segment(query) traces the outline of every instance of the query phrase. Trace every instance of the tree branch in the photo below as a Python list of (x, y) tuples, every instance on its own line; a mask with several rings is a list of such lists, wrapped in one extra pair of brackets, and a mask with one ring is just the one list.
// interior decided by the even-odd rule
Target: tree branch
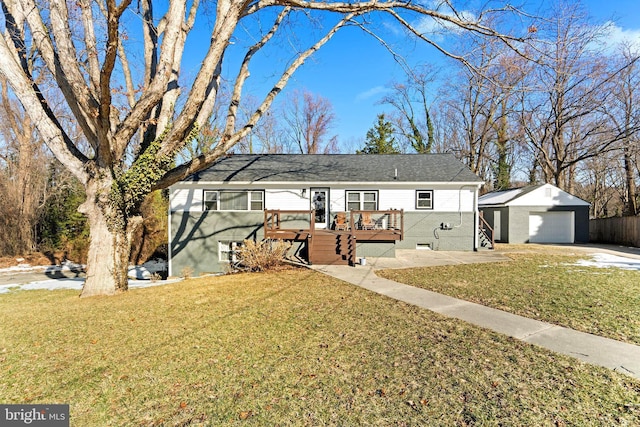
[(238, 131), (231, 135), (224, 135), (219, 144), (212, 150), (207, 153), (203, 154), (192, 160), (169, 171), (154, 187), (154, 189), (165, 188), (196, 172), (205, 168), (218, 158), (225, 154), (227, 150), (247, 135), (253, 128), (264, 113), (271, 105), (276, 97), (286, 85), (293, 74), (306, 60), (322, 46), (328, 42), (337, 32), (341, 28), (351, 21), (357, 14), (348, 14), (332, 27), (324, 37), (319, 40), (312, 46), (300, 54), (284, 72), (278, 81), (265, 97), (262, 103), (251, 116), (245, 125)]
[(129, 113), (118, 127), (114, 135), (114, 151), (119, 153), (123, 152), (127, 145), (139, 128), (140, 124), (148, 117), (151, 110), (157, 106), (166, 93), (173, 69), (177, 66), (175, 54), (176, 48), (179, 41), (185, 14), (185, 2), (180, 0), (171, 0), (166, 15), (166, 29), (162, 41), (157, 73), (151, 77), (150, 83)]
[(284, 19), (289, 13), (291, 9), (287, 7), (280, 12), (271, 28), (258, 43), (254, 44), (248, 51), (245, 56), (240, 69), (236, 78), (233, 92), (229, 106), (224, 134), (228, 135), (232, 134), (235, 129), (237, 111), (241, 98), (243, 86), (246, 80), (249, 76), (249, 64), (254, 55), (273, 37)]
[[(97, 111), (97, 101), (90, 94), (75, 60), (61, 61), (53, 42), (50, 38), (37, 6), (33, 0), (4, 0), (3, 2), (10, 14), (17, 18), (21, 16), (25, 19), (31, 30), (32, 39), (47, 67), (54, 77), (78, 123), (90, 144), (96, 149), (96, 134), (94, 118)], [(51, 20), (57, 22), (52, 28), (55, 38), (57, 31), (65, 33), (68, 29), (64, 23), (64, 18), (59, 16), (58, 4), (52, 4)], [(62, 48), (76, 55), (73, 46), (69, 47), (69, 34), (60, 34)], [(62, 6), (65, 11), (66, 6)]]
[(41, 137), (48, 141), (48, 145), (58, 160), (64, 164), (81, 182), (86, 183), (88, 179), (88, 174), (84, 166), (88, 159), (80, 152), (67, 135), (51, 110), (38, 87), (15, 59), (17, 55), (9, 46), (4, 38), (0, 38), (0, 71), (11, 84), (14, 91), (34, 123), (37, 123)]
[(91, 85), (91, 90), (94, 96), (98, 93), (100, 74), (100, 69), (98, 57), (98, 51), (94, 29), (94, 19), (90, 0), (79, 0), (83, 25), (84, 39), (88, 65), (88, 74)]

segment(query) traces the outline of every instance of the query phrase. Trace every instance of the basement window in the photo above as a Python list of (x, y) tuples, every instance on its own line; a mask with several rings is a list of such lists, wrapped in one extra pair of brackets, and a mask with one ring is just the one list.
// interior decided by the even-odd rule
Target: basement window
[(242, 242), (232, 241), (219, 241), (218, 244), (219, 262), (229, 262), (234, 263), (238, 262), (238, 254), (242, 246)]

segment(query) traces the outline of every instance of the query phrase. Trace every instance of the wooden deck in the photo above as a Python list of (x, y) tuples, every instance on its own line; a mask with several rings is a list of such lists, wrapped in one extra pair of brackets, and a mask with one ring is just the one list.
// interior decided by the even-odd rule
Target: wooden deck
[[(306, 242), (307, 246), (309, 262), (317, 264), (356, 264), (356, 244), (361, 241), (380, 242), (390, 242), (402, 240), (404, 236), (404, 214), (402, 210), (358, 211), (349, 211), (348, 220), (345, 229), (336, 230), (334, 222), (329, 229), (316, 227), (314, 210), (264, 210), (264, 238)], [(363, 218), (372, 219), (367, 223), (363, 222)]]

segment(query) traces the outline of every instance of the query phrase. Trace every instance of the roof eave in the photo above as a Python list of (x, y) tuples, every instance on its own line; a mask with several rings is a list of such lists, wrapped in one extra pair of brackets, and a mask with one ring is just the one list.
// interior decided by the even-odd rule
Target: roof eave
[(268, 185), (281, 186), (285, 185), (298, 186), (326, 186), (339, 185), (343, 186), (347, 185), (370, 186), (374, 186), (378, 184), (382, 185), (403, 186), (418, 186), (441, 185), (449, 185), (458, 187), (471, 186), (481, 187), (485, 183), (482, 181), (386, 181), (290, 181), (203, 181), (205, 180), (195, 181), (191, 180), (187, 181), (185, 180), (172, 185), (171, 187), (186, 186), (209, 186), (232, 185), (244, 186)]

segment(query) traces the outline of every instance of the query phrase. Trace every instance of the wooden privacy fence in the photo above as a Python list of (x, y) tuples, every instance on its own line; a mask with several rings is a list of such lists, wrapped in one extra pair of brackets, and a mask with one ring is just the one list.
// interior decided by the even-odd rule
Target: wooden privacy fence
[(607, 243), (618, 244), (626, 246), (640, 247), (640, 217), (612, 217), (614, 218), (594, 219), (590, 220), (589, 225), (589, 236), (591, 242)]

